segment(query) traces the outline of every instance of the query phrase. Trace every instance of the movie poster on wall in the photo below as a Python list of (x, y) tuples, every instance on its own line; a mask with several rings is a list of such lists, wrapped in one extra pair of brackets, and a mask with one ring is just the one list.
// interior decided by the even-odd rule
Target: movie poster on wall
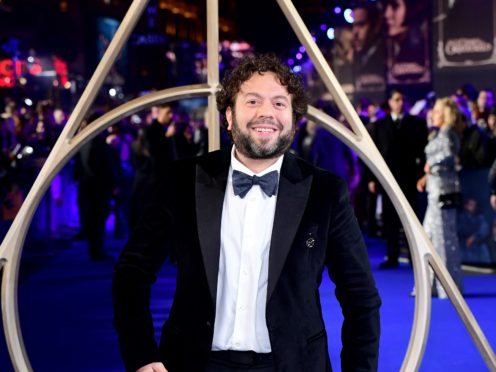
[(380, 2), (363, 2), (353, 7), (353, 23), (349, 26), (336, 28), (334, 43), (332, 49), (332, 68), (346, 94), (356, 102), (363, 96), (376, 101), (384, 100), (385, 82), (385, 69), (384, 64), (385, 56), (383, 28), (383, 9)]
[(431, 80), (431, 68), (430, 23), (431, 3), (426, 0), (386, 0), (384, 3), (384, 13), (386, 53), (386, 79), (388, 85), (430, 84)]
[(363, 2), (353, 7), (353, 14), (354, 18), (351, 29), (352, 33), (353, 57), (353, 70), (355, 94), (357, 98), (364, 96), (379, 101), (384, 98), (385, 84), (384, 68), (385, 46), (383, 34), (383, 8), (379, 2)]
[(353, 67), (355, 87), (356, 94), (360, 97), (364, 96), (378, 100), (383, 97), (385, 88), (384, 69), (384, 58), (385, 54), (383, 33), (383, 9), (380, 3), (376, 2), (363, 2), (353, 7), (353, 21), (351, 29), (353, 38)]
[(496, 65), (496, 50), (495, 46), (496, 34), (496, 0), (438, 0), (434, 18), (434, 23), (437, 29), (436, 56), (436, 69), (474, 67)]

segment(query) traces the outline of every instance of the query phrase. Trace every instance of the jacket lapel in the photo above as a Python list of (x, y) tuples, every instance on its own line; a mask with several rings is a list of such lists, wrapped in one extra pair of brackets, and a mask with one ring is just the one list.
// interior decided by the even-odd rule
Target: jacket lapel
[(230, 159), (230, 151), (220, 151), (204, 158), (197, 164), (196, 173), (196, 204), (197, 226), (203, 260), (209, 287), (214, 305), (216, 302), (216, 295), (219, 263), (221, 222), (224, 198), (228, 175)]
[(269, 257), (269, 269), (267, 295), (267, 303), (273, 292), (282, 270), (288, 254), (291, 247), (306, 206), (310, 190), (312, 179), (312, 174), (305, 174), (299, 165), (297, 160), (292, 154), (286, 154), (281, 168), (281, 172), (271, 241)]

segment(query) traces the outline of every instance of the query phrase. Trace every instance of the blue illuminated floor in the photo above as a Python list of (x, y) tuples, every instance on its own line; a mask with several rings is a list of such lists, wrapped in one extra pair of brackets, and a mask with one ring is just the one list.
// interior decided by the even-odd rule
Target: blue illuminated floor
[[(91, 262), (87, 259), (85, 243), (80, 241), (59, 243), (47, 241), (45, 246), (38, 249), (38, 255), (31, 253), (23, 258), (21, 280), (19, 287), (19, 306), (26, 347), (35, 371), (123, 371), (113, 328), (110, 291), (112, 266), (110, 262)], [(407, 265), (388, 271), (373, 270), (383, 300), (381, 349), (379, 371), (398, 371), (404, 357), (412, 325), (414, 300), (408, 295), (413, 286), (413, 276), (411, 268)], [(431, 329), (421, 371), (486, 371), (487, 368), (449, 301), (433, 299)], [(492, 346), (496, 349), (496, 276), (480, 275), (465, 276), (466, 299)], [(332, 284), (326, 277), (322, 286), (321, 292), (329, 338), (331, 359), (334, 369), (339, 371), (340, 327), (341, 318), (338, 304), (334, 298)], [(155, 289), (152, 307), (158, 331), (169, 309), (174, 283), (174, 267), (166, 265)], [(385, 251), (379, 241), (368, 241), (372, 264), (375, 269)], [(0, 372), (13, 370), (9, 361), (4, 340), (0, 338)], [(123, 240), (108, 240), (109, 250), (116, 257), (123, 244)]]

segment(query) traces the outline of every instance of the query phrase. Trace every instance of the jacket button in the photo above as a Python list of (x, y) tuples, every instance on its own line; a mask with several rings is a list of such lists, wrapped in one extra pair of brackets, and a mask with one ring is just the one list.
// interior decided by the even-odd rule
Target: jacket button
[(306, 241), (306, 246), (309, 248), (313, 248), (315, 244), (315, 238), (311, 237), (309, 237)]

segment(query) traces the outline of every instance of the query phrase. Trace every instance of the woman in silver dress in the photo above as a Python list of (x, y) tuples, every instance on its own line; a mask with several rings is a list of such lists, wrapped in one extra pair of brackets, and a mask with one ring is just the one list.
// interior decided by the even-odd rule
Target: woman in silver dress
[[(457, 199), (459, 195), (460, 188), (457, 170), (457, 156), (460, 146), (460, 140), (456, 129), (463, 117), (455, 102), (449, 98), (443, 98), (437, 100), (432, 112), (432, 122), (434, 129), (430, 136), (429, 142), (425, 149), (426, 156), (425, 175), (418, 182), (417, 187), (419, 191), (427, 190), (428, 204), (423, 224), (425, 230), (432, 242), (435, 249), (445, 264), (449, 272), (460, 290), (463, 291), (463, 281), (461, 269), (461, 257), (457, 232)], [(441, 298), (447, 298), (446, 292), (437, 279), (433, 278), (433, 294)]]

